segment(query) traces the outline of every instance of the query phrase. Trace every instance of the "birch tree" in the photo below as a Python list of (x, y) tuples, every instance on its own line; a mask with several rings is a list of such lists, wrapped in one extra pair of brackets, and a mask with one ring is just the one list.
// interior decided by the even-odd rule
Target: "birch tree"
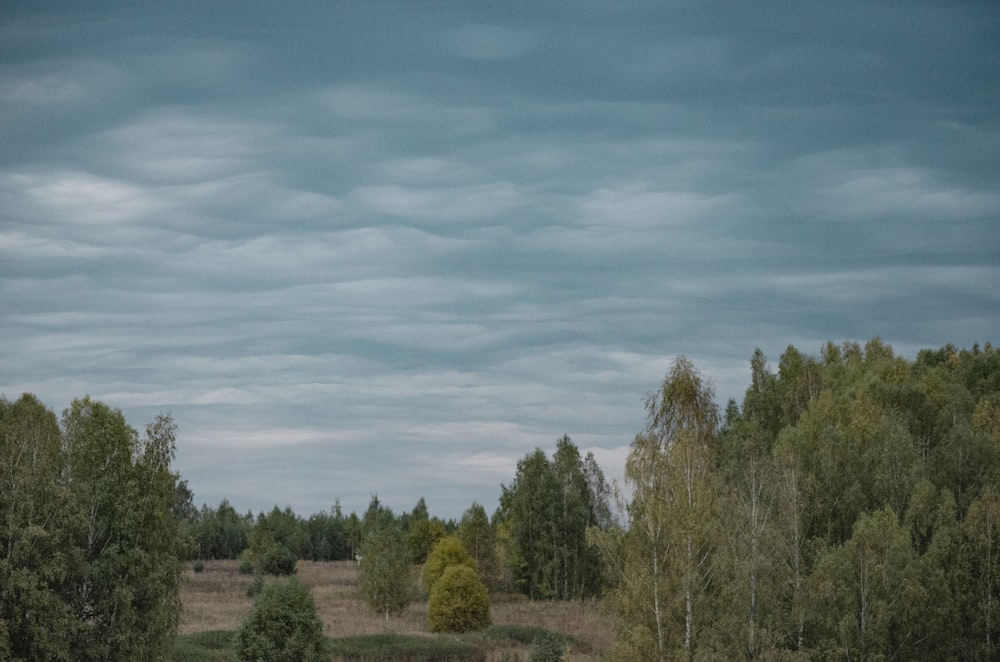
[(625, 478), (634, 493), (628, 508), (629, 526), (623, 545), (629, 552), (621, 571), (613, 602), (617, 612), (616, 627), (620, 652), (636, 660), (641, 654), (657, 660), (673, 659), (678, 655), (691, 660), (697, 647), (700, 626), (709, 616), (702, 613), (702, 599), (712, 579), (712, 557), (715, 545), (713, 476), (711, 454), (719, 418), (712, 391), (688, 359), (681, 357), (674, 362), (659, 391), (646, 398), (647, 422), (645, 431), (635, 437), (626, 463)]

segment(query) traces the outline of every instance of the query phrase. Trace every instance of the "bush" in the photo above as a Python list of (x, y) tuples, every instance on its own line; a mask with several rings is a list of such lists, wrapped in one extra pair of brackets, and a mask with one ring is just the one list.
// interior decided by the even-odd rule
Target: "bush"
[(423, 584), (429, 596), (432, 592), (435, 582), (442, 577), (445, 571), (449, 566), (458, 565), (466, 566), (476, 570), (475, 562), (463, 543), (455, 536), (447, 536), (438, 541), (427, 558), (423, 571)]
[(245, 550), (240, 556), (238, 570), (240, 575), (246, 575), (253, 574), (255, 570), (253, 558), (249, 551)]
[(440, 579), (435, 582), (428, 603), (428, 616), (431, 630), (435, 632), (467, 632), (480, 630), (490, 625), (490, 615), (489, 592), (474, 569), (464, 565), (453, 565), (446, 569)]
[(200, 573), (204, 571), (204, 563), (199, 560), (194, 562), (192, 568), (195, 573)]
[(300, 581), (294, 579), (270, 585), (259, 594), (253, 608), (237, 634), (237, 652), (239, 659), (251, 662), (311, 662), (327, 659), (321, 623), (317, 615), (314, 602), (308, 590)]
[(566, 644), (565, 639), (554, 634), (548, 633), (536, 639), (531, 648), (529, 662), (561, 662), (564, 658), (566, 651)]
[(273, 543), (256, 549), (247, 549), (240, 555), (239, 574), (247, 574), (260, 573), (278, 576), (289, 576), (295, 574), (297, 559), (290, 549), (284, 545)]

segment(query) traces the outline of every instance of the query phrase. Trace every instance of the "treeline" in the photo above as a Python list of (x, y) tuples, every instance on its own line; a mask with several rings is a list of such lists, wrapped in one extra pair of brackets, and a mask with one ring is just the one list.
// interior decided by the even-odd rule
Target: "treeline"
[(303, 518), (288, 508), (240, 515), (227, 501), (197, 509), (185, 482), (171, 470), (176, 430), (170, 417), (159, 417), (140, 438), (118, 411), (88, 399), (74, 401), (59, 420), (30, 394), (12, 402), (0, 397), (0, 659), (154, 659), (162, 656), (178, 624), (180, 560), (237, 559), (246, 572), (291, 574), (297, 560), (362, 559), (362, 590), (374, 610), (390, 616), (418, 597), (418, 572), (434, 549), (455, 550), (489, 592), (520, 592), (533, 599), (604, 598), (616, 626), (611, 660), (723, 659), (973, 660), (1000, 659), (1000, 354), (989, 345), (920, 351), (913, 361), (895, 356), (892, 348), (875, 338), (867, 343), (828, 344), (814, 357), (788, 346), (773, 370), (759, 349), (750, 360), (751, 380), (742, 400), (718, 407), (711, 387), (689, 361), (680, 357), (646, 402), (647, 425), (631, 442), (623, 487), (609, 486), (592, 455), (583, 455), (568, 436), (557, 440), (550, 456), (540, 448), (524, 455), (492, 514), (473, 503), (457, 522), (432, 517), (423, 498), (410, 511), (395, 513), (373, 496), (365, 513), (344, 515), (339, 506)]
[(194, 508), (183, 482), (179, 485), (182, 516), (180, 526), (189, 559), (240, 559), (243, 571), (276, 574), (292, 574), (296, 560), (330, 561), (356, 559), (373, 546), (375, 538), (387, 546), (386, 536), (391, 532), (393, 554), (412, 566), (422, 565), (435, 545), (446, 536), (455, 535), (470, 553), (484, 585), (492, 591), (519, 592), (536, 599), (569, 599), (599, 596), (604, 586), (604, 571), (597, 547), (587, 541), (587, 530), (593, 527), (605, 528), (611, 525), (610, 498), (611, 490), (592, 454), (583, 455), (567, 435), (558, 440), (551, 460), (542, 449), (535, 449), (520, 461), (512, 484), (502, 487), (501, 502), (490, 517), (481, 504), (472, 503), (458, 521), (432, 517), (422, 496), (412, 510), (396, 513), (373, 495), (364, 514), (344, 514), (338, 501), (330, 510), (303, 518), (288, 507), (267, 512), (241, 514), (225, 499), (216, 507)]
[(627, 523), (596, 535), (613, 582), (607, 596), (615, 617), (617, 638), (613, 658), (626, 660), (705, 659), (986, 660), (1000, 657), (1000, 525), (1000, 354), (991, 348), (922, 350), (913, 362), (895, 356), (889, 346), (876, 339), (865, 344), (827, 344), (816, 358), (788, 347), (773, 373), (759, 349), (751, 360), (751, 383), (741, 403), (731, 402), (719, 413), (711, 390), (691, 363), (680, 358), (647, 403), (647, 426), (633, 441), (625, 476), (632, 498), (622, 501)]

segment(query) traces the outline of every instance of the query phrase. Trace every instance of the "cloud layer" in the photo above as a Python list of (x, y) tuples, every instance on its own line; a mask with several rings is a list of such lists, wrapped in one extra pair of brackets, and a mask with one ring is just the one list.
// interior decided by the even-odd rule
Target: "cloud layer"
[(235, 14), (218, 7), (57, 9), (28, 3), (12, 5), (0, 27), (0, 304), (0, 390), (10, 398), (29, 390), (58, 411), (85, 393), (122, 408), (136, 427), (169, 410), (181, 426), (177, 466), (201, 501), (257, 509), (288, 504), (304, 514), (328, 507), (338, 497), (348, 510), (362, 510), (372, 492), (397, 509), (409, 509), (423, 495), (434, 513), (456, 517), (475, 500), (491, 509), (520, 456), (567, 433), (614, 477), (643, 422), (642, 395), (656, 387), (676, 354), (686, 354), (715, 385), (720, 402), (742, 395), (754, 346), (775, 361), (788, 344), (816, 353), (824, 341), (881, 337), (905, 355), (923, 347), (991, 341), (1000, 321), (1000, 63), (996, 59), (998, 10), (988, 4), (886, 6), (852, 3), (832, 10), (792, 3), (750, 9), (684, 2), (529, 6), (304, 3), (295, 12), (252, 3)]

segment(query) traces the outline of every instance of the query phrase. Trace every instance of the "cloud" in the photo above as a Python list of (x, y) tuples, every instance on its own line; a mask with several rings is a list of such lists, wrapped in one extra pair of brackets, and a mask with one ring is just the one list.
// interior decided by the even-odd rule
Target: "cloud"
[(466, 58), (489, 61), (510, 60), (525, 55), (534, 45), (538, 38), (529, 31), (494, 25), (477, 24), (464, 26), (455, 30), (451, 39), (451, 45), (456, 55)]
[(458, 516), (475, 499), (490, 510), (522, 455), (567, 433), (613, 477), (620, 476), (629, 443), (644, 424), (643, 395), (658, 386), (676, 354), (686, 354), (715, 385), (718, 402), (742, 398), (755, 345), (776, 362), (789, 343), (813, 353), (825, 342), (881, 336), (901, 353), (939, 344), (986, 342), (997, 326), (997, 217), (996, 57), (987, 31), (996, 12), (977, 6), (894, 9), (849, 4), (833, 12), (806, 5), (743, 8), (728, 14), (684, 2), (629, 6), (579, 5), (567, 14), (532, 5), (511, 13), (483, 5), (458, 14), (436, 5), (404, 10), (365, 5), (334, 13), (321, 6), (290, 12), (255, 5), (235, 16), (208, 5), (183, 13), (153, 8), (16, 6), (0, 30), (8, 54), (0, 74), (0, 203), (1, 391), (11, 398), (28, 389), (57, 410), (86, 393), (122, 408), (136, 427), (169, 409), (182, 429), (177, 465), (201, 501), (264, 509), (276, 502), (308, 514), (341, 497), (347, 509), (363, 510), (372, 492), (407, 511), (423, 495), (437, 515)]

